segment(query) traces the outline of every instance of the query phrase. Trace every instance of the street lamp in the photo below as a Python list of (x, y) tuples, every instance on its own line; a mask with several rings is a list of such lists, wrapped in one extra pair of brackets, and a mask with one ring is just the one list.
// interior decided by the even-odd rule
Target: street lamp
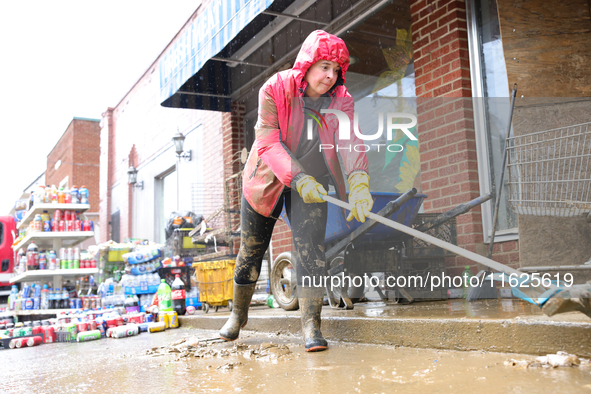
[(191, 149), (186, 152), (183, 151), (183, 148), (185, 137), (177, 128), (177, 132), (173, 138), (177, 160), (176, 173), (177, 171), (177, 211), (181, 210), (180, 209), (180, 195), (179, 190), (180, 178), (179, 174), (180, 164), (180, 159), (183, 158), (187, 161), (191, 161), (192, 153)]
[(185, 137), (181, 132), (177, 130), (177, 133), (174, 135), (173, 140), (175, 146), (175, 150), (178, 158), (182, 158), (186, 160), (187, 161), (191, 161), (192, 155), (192, 150), (189, 150), (186, 152), (183, 151), (183, 148)]
[(143, 190), (144, 183), (142, 181), (138, 183), (137, 180), (137, 175), (138, 171), (132, 164), (127, 171), (128, 178), (128, 182), (131, 186), (135, 188), (140, 188), (138, 189)]

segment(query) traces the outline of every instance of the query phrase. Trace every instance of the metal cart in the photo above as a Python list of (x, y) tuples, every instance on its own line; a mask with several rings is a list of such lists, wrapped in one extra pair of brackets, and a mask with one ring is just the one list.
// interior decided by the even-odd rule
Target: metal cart
[(509, 199), (511, 207), (520, 215), (571, 217), (587, 214), (587, 220), (591, 222), (591, 123), (577, 125), (511, 137), (507, 141), (509, 177)]

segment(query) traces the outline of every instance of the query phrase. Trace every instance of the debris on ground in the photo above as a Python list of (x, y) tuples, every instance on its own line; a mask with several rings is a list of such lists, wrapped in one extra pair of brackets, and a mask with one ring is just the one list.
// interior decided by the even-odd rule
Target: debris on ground
[(503, 365), (508, 366), (522, 368), (551, 368), (564, 367), (587, 366), (591, 366), (591, 361), (587, 359), (580, 359), (578, 356), (561, 351), (560, 351), (555, 354), (549, 354), (545, 356), (538, 357), (533, 360), (520, 360), (510, 359), (505, 361)]
[[(236, 356), (241, 356), (250, 360), (272, 361), (283, 359), (293, 358), (295, 356), (287, 345), (271, 343), (265, 343), (257, 345), (233, 344), (232, 348), (227, 347), (228, 343), (223, 341), (219, 341), (215, 338), (206, 339), (193, 337), (185, 338), (165, 346), (154, 347), (146, 351), (146, 355), (154, 357), (169, 355), (176, 355), (178, 360), (189, 357), (200, 358), (208, 358)], [(216, 369), (227, 370), (233, 369), (236, 366), (243, 364), (240, 362), (230, 362), (216, 368)]]

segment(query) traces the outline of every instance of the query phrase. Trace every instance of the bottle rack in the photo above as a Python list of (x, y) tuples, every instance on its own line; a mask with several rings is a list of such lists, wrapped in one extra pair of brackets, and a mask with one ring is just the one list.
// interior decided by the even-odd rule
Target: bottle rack
[[(90, 238), (94, 237), (94, 231), (47, 232), (38, 231), (34, 232), (30, 232), (23, 240), (12, 248), (16, 251), (22, 248), (26, 251), (26, 247), (33, 241), (41, 250), (54, 250), (57, 254), (62, 247), (73, 247)], [(54, 288), (62, 288), (62, 277), (74, 277), (95, 274), (99, 272), (99, 268), (86, 268), (82, 269), (73, 269), (41, 270), (27, 271), (11, 278), (9, 283), (29, 282), (51, 278), (52, 282)], [(52, 204), (42, 203), (33, 205), (22, 220), (17, 226), (18, 230), (24, 228), (34, 219), (37, 214), (41, 214), (46, 210), (52, 218), (56, 209), (77, 211), (81, 213), (85, 212), (90, 208), (90, 204)]]

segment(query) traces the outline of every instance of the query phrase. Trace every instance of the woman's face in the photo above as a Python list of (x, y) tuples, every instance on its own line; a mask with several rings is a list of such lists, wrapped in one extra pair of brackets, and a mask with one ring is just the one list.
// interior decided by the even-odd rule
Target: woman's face
[(340, 68), (339, 64), (337, 62), (325, 60), (320, 60), (309, 68), (304, 78), (304, 79), (308, 84), (305, 94), (309, 97), (317, 98), (329, 91), (336, 82), (339, 74)]

